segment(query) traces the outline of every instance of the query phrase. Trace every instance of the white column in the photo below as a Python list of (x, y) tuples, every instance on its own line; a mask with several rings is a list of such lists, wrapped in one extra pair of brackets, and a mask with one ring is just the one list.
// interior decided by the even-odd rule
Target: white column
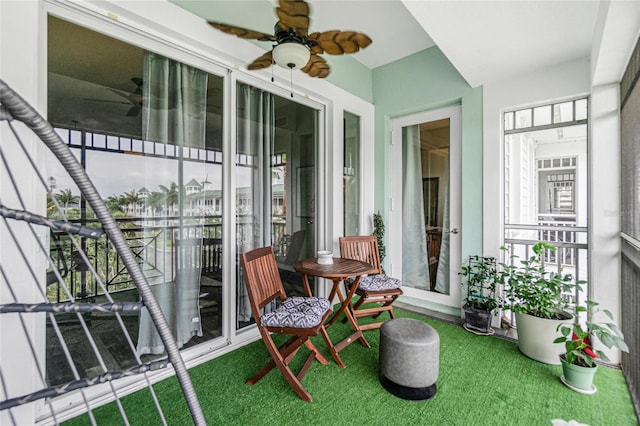
[[(589, 235), (590, 276), (589, 285), (590, 299), (599, 303), (601, 308), (611, 311), (617, 324), (620, 325), (621, 313), (620, 286), (621, 275), (620, 240), (621, 225), (620, 216), (620, 139), (619, 84), (613, 84), (592, 87), (591, 106), (591, 131), (589, 159), (590, 188)], [(613, 363), (620, 363), (620, 354), (617, 350), (608, 351), (602, 347)], [(601, 321), (608, 320), (604, 315), (595, 319)]]
[[(44, 115), (43, 104), (46, 78), (44, 62), (46, 44), (42, 43), (47, 28), (41, 20), (41, 3), (37, 1), (0, 1), (0, 78), (22, 97)], [(10, 398), (27, 394), (44, 386), (35, 367), (38, 361), (44, 370), (45, 338), (44, 314), (24, 315), (24, 328), (17, 314), (2, 314), (0, 321), (0, 362), (3, 384), (7, 390), (8, 396), (0, 389), (0, 399)], [(43, 301), (37, 286), (44, 285), (45, 276), (44, 259), (36, 240), (26, 224), (11, 220), (12, 234), (0, 220), (0, 264), (5, 275), (0, 275), (0, 303)], [(27, 210), (43, 215), (46, 208), (46, 199), (40, 184), (10, 130), (3, 122), (0, 136), (3, 152), (9, 163), (12, 175), (17, 182)], [(38, 401), (12, 410), (12, 418), (7, 410), (0, 412), (0, 424), (33, 424), (44, 402)], [(5, 166), (0, 166), (0, 198), (7, 207), (18, 209), (22, 208)], [(24, 143), (27, 151), (43, 166), (42, 156), (38, 157), (42, 145), (32, 132), (16, 122), (14, 126)], [(32, 279), (27, 265), (16, 247), (21, 247), (28, 263), (32, 265), (40, 280), (39, 284)], [(36, 233), (41, 241), (47, 242), (47, 233), (39, 226)], [(38, 354), (32, 355), (28, 338), (34, 344)], [(8, 288), (10, 282), (13, 293)]]

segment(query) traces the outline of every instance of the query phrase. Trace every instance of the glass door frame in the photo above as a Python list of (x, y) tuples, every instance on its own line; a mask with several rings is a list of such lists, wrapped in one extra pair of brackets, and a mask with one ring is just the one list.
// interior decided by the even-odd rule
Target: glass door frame
[[(223, 253), (224, 265), (234, 265), (223, 269), (228, 274), (222, 276), (231, 289), (237, 289), (237, 283), (235, 269), (235, 260), (238, 255), (234, 234), (229, 230), (235, 230), (237, 225), (235, 203), (235, 196), (237, 188), (235, 161), (237, 153), (237, 102), (236, 91), (238, 84), (246, 84), (307, 107), (317, 111), (317, 120), (315, 152), (316, 159), (315, 178), (316, 207), (313, 222), (315, 237), (315, 248), (324, 246), (327, 233), (327, 191), (329, 175), (326, 171), (327, 158), (326, 121), (326, 105), (310, 98), (296, 95), (291, 99), (291, 92), (284, 88), (237, 70), (229, 70), (228, 86), (226, 94), (225, 109), (228, 104), (228, 112), (226, 122), (224, 145), (225, 174), (223, 215), (227, 215), (228, 230), (224, 236), (225, 249)], [(236, 329), (237, 317), (237, 301), (236, 290), (227, 291), (227, 296), (223, 301), (232, 309), (225, 328), (231, 344), (238, 345), (254, 340), (259, 337), (257, 329), (253, 326)], [(325, 296), (320, 292), (317, 296)], [(320, 286), (321, 291), (326, 287)]]
[[(461, 172), (462, 157), (461, 106), (456, 105), (439, 109), (426, 111), (393, 119), (391, 123), (392, 127), (391, 144), (391, 194), (402, 194), (403, 188), (402, 175), (403, 165), (402, 150), (403, 146), (402, 129), (406, 127), (448, 118), (450, 122), (449, 171), (449, 230), (459, 230), (454, 233), (443, 229), (443, 233), (449, 232), (450, 241), (449, 250), (449, 294), (444, 294), (403, 286), (404, 296), (417, 300), (418, 303), (437, 310), (459, 315), (461, 303), (460, 279), (458, 272), (460, 268), (462, 235), (460, 231), (462, 221), (461, 210), (462, 177)], [(390, 197), (390, 211), (388, 223), (387, 241), (389, 246), (388, 254), (389, 262), (387, 274), (402, 279), (402, 230), (403, 226), (402, 215), (402, 195)]]

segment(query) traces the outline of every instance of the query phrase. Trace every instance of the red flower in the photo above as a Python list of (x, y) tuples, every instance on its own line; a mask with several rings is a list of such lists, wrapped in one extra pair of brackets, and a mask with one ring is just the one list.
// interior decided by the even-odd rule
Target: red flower
[(572, 340), (582, 342), (586, 347), (581, 349), (587, 354), (587, 355), (594, 359), (598, 358), (597, 354), (591, 349), (591, 345), (590, 340), (588, 336), (583, 339), (580, 339), (575, 333), (572, 333)]

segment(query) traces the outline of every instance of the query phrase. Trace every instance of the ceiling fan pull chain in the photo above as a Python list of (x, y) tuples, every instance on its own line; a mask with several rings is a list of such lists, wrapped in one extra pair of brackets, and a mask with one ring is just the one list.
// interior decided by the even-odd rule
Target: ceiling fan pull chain
[(292, 80), (293, 78), (293, 67), (290, 67), (290, 90), (291, 98), (293, 98), (294, 97), (293, 92)]
[(274, 79), (274, 68), (275, 62), (272, 58), (272, 62), (271, 71), (272, 71), (271, 80), (272, 84), (275, 80)]

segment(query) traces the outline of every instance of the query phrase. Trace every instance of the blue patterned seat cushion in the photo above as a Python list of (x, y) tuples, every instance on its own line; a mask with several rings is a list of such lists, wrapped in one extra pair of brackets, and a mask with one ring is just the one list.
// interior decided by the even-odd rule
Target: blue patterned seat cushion
[[(395, 289), (402, 287), (402, 281), (398, 279), (389, 277), (385, 274), (377, 274), (375, 275), (366, 275), (361, 277), (359, 284), (358, 289), (368, 291), (375, 291)], [(354, 282), (354, 278), (349, 278), (347, 282), (351, 286)]]
[(275, 311), (265, 314), (261, 318), (261, 325), (267, 327), (311, 328), (320, 324), (324, 315), (330, 307), (329, 301), (325, 298), (309, 297), (290, 297), (285, 300)]

